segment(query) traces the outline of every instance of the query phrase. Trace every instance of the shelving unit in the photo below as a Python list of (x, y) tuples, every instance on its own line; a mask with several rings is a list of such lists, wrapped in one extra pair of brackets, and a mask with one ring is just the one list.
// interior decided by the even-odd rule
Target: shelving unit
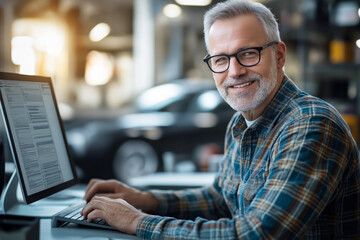
[(319, 97), (329, 102), (337, 108), (344, 117), (351, 129), (353, 135), (356, 141), (360, 142), (359, 126), (360, 112), (360, 61), (359, 57), (360, 53), (355, 43), (357, 39), (360, 39), (360, 20), (356, 25), (342, 26), (334, 22), (334, 13), (340, 1), (330, 0), (309, 1), (305, 0), (300, 1), (294, 0), (282, 5), (278, 2), (273, 5), (271, 9), (281, 9), (276, 13), (280, 18), (280, 29), (282, 40), (295, 47), (295, 53), (299, 60), (299, 76), (302, 87), (306, 92)]

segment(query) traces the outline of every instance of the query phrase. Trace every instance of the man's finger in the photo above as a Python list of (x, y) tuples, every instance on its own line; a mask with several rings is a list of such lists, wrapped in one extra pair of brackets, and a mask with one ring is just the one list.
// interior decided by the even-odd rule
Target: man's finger
[(96, 196), (102, 197), (106, 197), (112, 199), (116, 199), (121, 198), (121, 194), (107, 193), (99, 193), (101, 194), (96, 194)]
[(99, 218), (105, 219), (104, 218), (104, 217), (102, 213), (103, 211), (98, 209), (94, 209), (94, 210), (88, 213), (87, 218), (86, 218), (88, 222), (92, 222), (94, 219)]
[(97, 182), (102, 180), (99, 179), (91, 179), (88, 184), (86, 190), (87, 191)]
[(103, 207), (103, 203), (104, 199), (103, 197), (99, 197), (95, 196), (91, 201), (86, 204), (81, 213), (86, 219), (88, 214), (96, 209), (102, 209)]
[(99, 181), (92, 183), (88, 188), (84, 196), (84, 200), (89, 201), (95, 194), (100, 193), (108, 193), (113, 191), (113, 184), (110, 182)]

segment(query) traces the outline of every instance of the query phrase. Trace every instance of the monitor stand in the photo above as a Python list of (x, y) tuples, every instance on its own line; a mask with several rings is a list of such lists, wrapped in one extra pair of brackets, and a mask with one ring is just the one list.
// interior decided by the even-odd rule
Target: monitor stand
[(67, 201), (63, 199), (50, 196), (50, 197), (40, 200), (30, 204), (29, 205), (25, 204), (23, 200), (19, 199), (17, 192), (18, 187), (19, 183), (18, 180), (17, 171), (15, 170), (12, 175), (2, 195), (1, 200), (0, 211), (5, 214), (26, 216), (43, 217), (47, 218), (62, 210), (75, 202), (73, 197), (72, 201)]
[(1, 208), (4, 213), (5, 213), (9, 212), (12, 207), (18, 203), (17, 194), (18, 178), (15, 170), (12, 175), (3, 193), (1, 200)]

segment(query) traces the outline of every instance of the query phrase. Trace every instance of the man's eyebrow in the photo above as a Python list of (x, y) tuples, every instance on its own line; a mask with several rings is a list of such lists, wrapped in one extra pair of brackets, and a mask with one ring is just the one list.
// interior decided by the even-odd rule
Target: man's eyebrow
[(258, 46), (254, 46), (248, 45), (248, 46), (240, 48), (237, 50), (233, 52), (229, 53), (225, 53), (223, 52), (211, 54), (209, 52), (209, 56), (224, 55), (230, 55), (236, 52), (244, 50), (250, 48), (256, 47)]

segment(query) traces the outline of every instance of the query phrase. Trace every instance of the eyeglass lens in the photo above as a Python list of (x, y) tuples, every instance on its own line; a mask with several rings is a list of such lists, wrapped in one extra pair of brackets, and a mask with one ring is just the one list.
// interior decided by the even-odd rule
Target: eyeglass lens
[[(250, 49), (238, 52), (235, 56), (236, 57), (238, 62), (242, 64), (244, 66), (251, 66), (255, 65), (259, 62), (260, 58), (260, 54), (258, 50), (256, 49)], [(220, 72), (225, 71), (228, 69), (230, 62), (230, 56), (224, 55), (218, 55), (220, 56), (215, 56), (210, 58), (209, 60), (209, 64), (211, 68), (214, 72)]]

